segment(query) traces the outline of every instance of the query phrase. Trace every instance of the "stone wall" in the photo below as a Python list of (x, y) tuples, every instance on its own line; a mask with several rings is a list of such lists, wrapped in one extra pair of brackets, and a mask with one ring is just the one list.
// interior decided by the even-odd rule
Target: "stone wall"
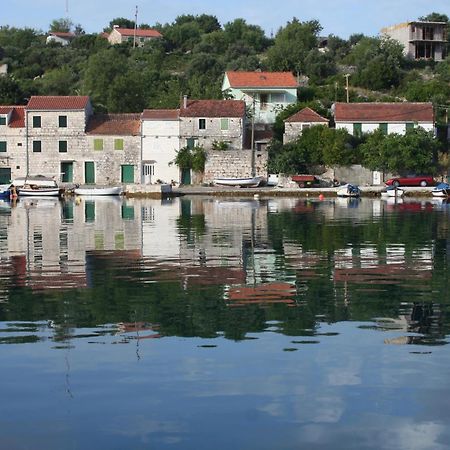
[[(252, 176), (252, 150), (241, 150), (237, 151), (231, 150), (223, 151), (208, 151), (203, 180), (204, 183), (210, 183), (217, 177), (235, 178), (248, 177)], [(255, 175), (267, 177), (267, 167), (268, 155), (267, 151), (255, 151)]]

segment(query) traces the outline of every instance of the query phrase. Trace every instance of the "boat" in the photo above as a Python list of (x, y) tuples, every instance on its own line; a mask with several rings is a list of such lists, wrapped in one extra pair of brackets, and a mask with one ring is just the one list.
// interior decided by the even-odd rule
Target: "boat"
[(7, 183), (9, 184), (0, 184), (0, 198), (4, 199), (5, 198), (9, 198), (10, 196), (10, 191), (11, 183)]
[(82, 196), (113, 196), (122, 194), (122, 186), (97, 187), (93, 186), (94, 187), (85, 187), (76, 187), (74, 190), (74, 194)]
[(214, 179), (214, 184), (219, 185), (226, 186), (249, 187), (258, 187), (263, 181), (265, 177), (259, 176), (243, 178), (218, 178)]
[(381, 192), (381, 196), (384, 197), (402, 197), (404, 193), (404, 190), (400, 188), (393, 186), (388, 186), (385, 190)]
[(37, 176), (29, 176), (13, 180), (12, 184), (16, 189), (19, 196), (48, 197), (50, 196), (53, 197), (59, 196), (61, 191), (54, 179), (39, 175)]
[(440, 183), (437, 185), (432, 189), (432, 193), (433, 197), (448, 197), (450, 194), (450, 184), (443, 182), (444, 183)]
[(354, 185), (348, 183), (344, 185), (339, 187), (336, 192), (338, 197), (359, 197), (361, 193), (361, 191), (357, 185)]

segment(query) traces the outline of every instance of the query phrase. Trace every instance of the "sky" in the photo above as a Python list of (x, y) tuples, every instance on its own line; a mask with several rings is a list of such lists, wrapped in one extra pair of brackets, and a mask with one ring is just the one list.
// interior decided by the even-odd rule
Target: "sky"
[(81, 24), (87, 33), (101, 32), (113, 18), (122, 17), (134, 19), (135, 7), (138, 6), (138, 23), (171, 23), (179, 14), (214, 14), (222, 24), (237, 18), (243, 18), (250, 24), (262, 26), (268, 36), (276, 33), (278, 29), (294, 17), (302, 21), (317, 19), (323, 27), (321, 35), (333, 34), (346, 39), (352, 34), (361, 33), (370, 36), (376, 36), (382, 27), (416, 19), (420, 16), (435, 12), (443, 13), (450, 17), (450, 0), (375, 0), (285, 0), (281, 2), (277, 0), (136, 0), (129, 1), (119, 0), (3, 0), (0, 10), (0, 26), (28, 27), (47, 31), (52, 20), (68, 16), (75, 24)]

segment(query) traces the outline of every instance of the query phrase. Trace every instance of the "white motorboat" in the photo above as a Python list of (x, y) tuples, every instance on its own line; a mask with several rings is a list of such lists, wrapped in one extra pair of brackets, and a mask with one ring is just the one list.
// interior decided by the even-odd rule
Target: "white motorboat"
[(263, 181), (265, 177), (259, 176), (243, 178), (218, 178), (214, 179), (214, 184), (219, 185), (225, 186), (246, 187), (258, 187)]
[(394, 197), (398, 198), (403, 196), (404, 192), (404, 190), (398, 187), (392, 186), (390, 186), (385, 189), (385, 190), (381, 192), (381, 196), (384, 197)]
[(122, 186), (96, 187), (94, 186), (90, 187), (78, 187), (74, 189), (74, 194), (82, 196), (113, 196), (122, 194)]
[(445, 198), (449, 196), (450, 194), (450, 184), (444, 182), (439, 184), (433, 188), (432, 193), (433, 197), (438, 197)]
[(18, 194), (20, 198), (20, 196), (47, 197), (54, 197), (59, 196), (60, 192), (59, 187), (38, 187), (26, 185), (18, 189)]
[(359, 197), (361, 193), (361, 191), (357, 185), (353, 185), (349, 183), (339, 187), (336, 192), (337, 196), (340, 197)]

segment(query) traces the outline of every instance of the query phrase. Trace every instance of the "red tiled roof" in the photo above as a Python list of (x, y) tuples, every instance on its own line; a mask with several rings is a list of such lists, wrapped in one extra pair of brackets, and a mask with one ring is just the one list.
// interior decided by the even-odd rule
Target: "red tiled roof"
[(329, 121), (310, 108), (306, 107), (288, 118), (284, 122), (304, 122), (308, 123), (311, 122), (318, 123), (328, 123)]
[(157, 38), (162, 37), (161, 33), (154, 29), (135, 29), (137, 30), (126, 28), (114, 28), (123, 36), (132, 36), (136, 35), (136, 37), (142, 37)]
[(230, 117), (242, 118), (245, 114), (245, 102), (241, 100), (188, 100), (187, 108), (180, 108), (180, 117), (219, 117), (223, 118)]
[(74, 38), (75, 36), (75, 34), (71, 32), (49, 32), (49, 35), (51, 35), (63, 38)]
[(148, 109), (143, 111), (142, 116), (141, 116), (143, 120), (179, 120), (180, 110), (178, 109), (158, 109), (150, 110)]
[(9, 114), (11, 111), (11, 115), (8, 123), (8, 127), (13, 128), (25, 128), (25, 106), (0, 106), (0, 114)]
[(244, 87), (253, 87), (292, 88), (297, 88), (298, 86), (297, 80), (291, 72), (251, 72), (229, 71), (225, 73), (230, 83), (231, 87), (241, 88)]
[(140, 134), (140, 113), (129, 113), (127, 114), (111, 114), (95, 115), (91, 117), (88, 123), (86, 133), (93, 135), (122, 135), (135, 136)]
[(89, 96), (32, 96), (28, 103), (27, 108), (29, 110), (84, 110), (89, 102)]
[(422, 122), (427, 122), (434, 123), (434, 117), (432, 103), (414, 103), (405, 102), (401, 103), (335, 103), (335, 122), (342, 122), (403, 122), (407, 121)]

